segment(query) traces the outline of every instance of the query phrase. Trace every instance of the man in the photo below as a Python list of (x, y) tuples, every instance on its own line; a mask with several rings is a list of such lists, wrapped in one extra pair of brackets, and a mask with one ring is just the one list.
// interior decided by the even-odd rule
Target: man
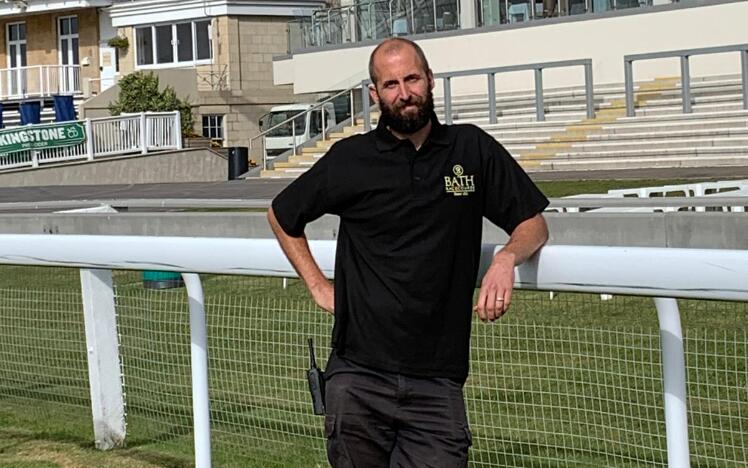
[[(467, 377), (472, 300), (479, 264), (483, 216), (512, 234), (508, 243), (495, 255), (482, 283), (475, 311), (482, 320), (493, 321), (505, 313), (511, 302), (515, 266), (525, 261), (547, 240), (547, 228), (541, 214), (548, 202), (511, 157), (495, 140), (477, 127), (466, 125), (445, 126), (438, 122), (433, 111), (433, 75), (419, 46), (401, 37), (384, 41), (372, 52), (369, 67), (372, 83), (369, 93), (382, 112), (377, 130), (337, 142), (315, 165), (277, 196), (267, 217), (283, 249), (319, 306), (335, 315), (331, 354), (327, 367), (325, 432), (328, 439), (328, 458), (333, 467), (466, 467), (471, 440), (461, 389)], [(325, 213), (340, 215), (334, 287), (326, 280), (311, 255), (304, 233), (304, 226)]]

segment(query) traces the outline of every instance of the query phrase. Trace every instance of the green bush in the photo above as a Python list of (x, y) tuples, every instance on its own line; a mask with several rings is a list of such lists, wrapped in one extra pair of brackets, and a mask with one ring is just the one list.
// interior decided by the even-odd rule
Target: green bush
[(182, 133), (185, 137), (194, 135), (192, 110), (189, 102), (178, 98), (172, 86), (166, 86), (163, 91), (159, 91), (159, 79), (151, 72), (146, 73), (139, 71), (124, 76), (119, 82), (120, 90), (118, 99), (109, 105), (109, 110), (112, 115), (119, 115), (123, 113), (158, 112), (169, 112), (177, 110), (180, 112)]

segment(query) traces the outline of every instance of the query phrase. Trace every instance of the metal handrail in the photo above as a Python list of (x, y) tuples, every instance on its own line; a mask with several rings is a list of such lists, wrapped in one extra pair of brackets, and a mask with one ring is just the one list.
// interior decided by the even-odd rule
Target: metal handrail
[(293, 148), (293, 155), (297, 154), (296, 134), (294, 121), (301, 116), (305, 116), (314, 111), (321, 108), (322, 116), (321, 115), (322, 125), (322, 140), (326, 141), (326, 123), (324, 105), (336, 98), (346, 93), (350, 93), (351, 113), (351, 121), (355, 126), (354, 98), (353, 93), (360, 85), (356, 84), (329, 97), (324, 100), (317, 103), (308, 109), (298, 113), (249, 139), (249, 153), (251, 154), (253, 146), (252, 142), (259, 138), (263, 138), (263, 169), (267, 169), (267, 154), (265, 140), (268, 133), (291, 122)]
[(680, 57), (681, 87), (683, 113), (692, 113), (690, 83), (689, 58), (694, 55), (703, 55), (730, 52), (740, 52), (741, 58), (741, 69), (743, 96), (743, 107), (748, 111), (748, 44), (733, 45), (704, 48), (700, 48), (625, 55), (624, 60), (626, 107), (627, 117), (635, 117), (634, 100), (633, 61)]
[[(579, 59), (575, 60), (534, 63), (497, 67), (444, 72), (434, 74), (434, 79), (442, 78), (444, 89), (445, 113), (445, 123), (452, 124), (451, 105), (451, 78), (458, 77), (481, 75), (487, 75), (489, 110), (489, 122), (493, 124), (497, 123), (495, 74), (521, 71), (534, 70), (535, 74), (536, 117), (538, 121), (545, 121), (545, 115), (542, 78), (543, 69), (577, 66), (583, 66), (585, 70), (585, 85), (587, 117), (591, 119), (595, 117), (592, 63), (592, 59)], [(363, 101), (364, 125), (367, 131), (371, 129), (371, 125), (369, 117), (369, 108), (370, 104), (367, 93), (362, 93)], [(362, 80), (362, 90), (371, 84), (371, 80)]]

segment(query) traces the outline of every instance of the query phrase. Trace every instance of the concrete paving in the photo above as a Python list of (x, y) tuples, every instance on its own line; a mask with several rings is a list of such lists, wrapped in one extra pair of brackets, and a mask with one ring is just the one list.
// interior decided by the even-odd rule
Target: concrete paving
[[(75, 200), (124, 199), (271, 199), (292, 181), (288, 179), (252, 179), (240, 181), (145, 184), (20, 187), (8, 187), (0, 188), (0, 203)], [(725, 179), (748, 178), (748, 166), (741, 167), (689, 168), (661, 168), (630, 170), (580, 171), (564, 171), (530, 174), (534, 180), (539, 181), (629, 179)]]

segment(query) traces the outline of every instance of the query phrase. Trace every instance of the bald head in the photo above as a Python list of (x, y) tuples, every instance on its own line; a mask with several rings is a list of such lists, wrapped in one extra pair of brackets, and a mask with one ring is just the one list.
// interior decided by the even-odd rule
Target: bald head
[(371, 81), (376, 86), (378, 78), (376, 67), (380, 57), (400, 53), (404, 50), (410, 49), (414, 51), (420, 62), (425, 75), (429, 70), (429, 65), (425, 56), (421, 48), (415, 42), (402, 38), (392, 38), (384, 41), (376, 47), (370, 56), (368, 69)]

